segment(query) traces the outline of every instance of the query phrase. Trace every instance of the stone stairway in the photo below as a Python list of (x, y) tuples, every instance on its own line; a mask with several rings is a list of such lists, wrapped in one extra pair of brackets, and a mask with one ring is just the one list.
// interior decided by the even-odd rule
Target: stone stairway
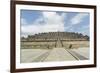
[(63, 47), (61, 40), (60, 41), (59, 37), (56, 43), (56, 47), (59, 48)]

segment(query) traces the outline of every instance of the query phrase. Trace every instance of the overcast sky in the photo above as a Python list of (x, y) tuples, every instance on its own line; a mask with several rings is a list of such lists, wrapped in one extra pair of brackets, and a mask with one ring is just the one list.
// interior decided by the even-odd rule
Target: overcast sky
[(21, 10), (21, 19), (20, 17), (21, 21), (21, 36), (33, 35), (33, 34), (45, 32), (55, 32), (59, 31), (64, 32), (76, 32), (81, 33), (85, 35), (88, 35), (89, 37), (90, 28), (89, 30), (90, 21), (89, 23), (90, 19), (89, 17), (90, 17), (89, 13), (75, 12), (67, 12), (51, 11), (44, 11), (28, 10)]

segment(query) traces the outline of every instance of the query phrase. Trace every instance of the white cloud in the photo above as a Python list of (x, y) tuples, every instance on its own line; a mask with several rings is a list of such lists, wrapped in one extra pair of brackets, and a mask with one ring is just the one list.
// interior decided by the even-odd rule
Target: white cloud
[(84, 35), (86, 35), (90, 36), (90, 27), (88, 23), (88, 26), (86, 26), (82, 27), (80, 31), (78, 31)]
[[(33, 19), (33, 24), (29, 24), (25, 25), (22, 24), (21, 28), (22, 36), (24, 36), (23, 33), (25, 33), (25, 37), (27, 35), (31, 35), (36, 33), (49, 32), (62, 31), (64, 31), (64, 13), (63, 13), (60, 15), (55, 12), (42, 12), (42, 16), (36, 20), (34, 21)], [(25, 19), (20, 22), (25, 23), (26, 23), (26, 20)], [(42, 22), (45, 22), (41, 25), (40, 21), (41, 22), (44, 21)]]
[(23, 18), (21, 18), (21, 24), (26, 25), (27, 23), (27, 21)]
[(72, 25), (80, 23), (83, 19), (83, 18), (87, 16), (88, 14), (83, 13), (85, 14), (81, 13), (79, 14), (78, 14), (71, 19), (71, 23)]
[(63, 22), (64, 24), (63, 19), (63, 17), (55, 12), (43, 12), (43, 17), (45, 21), (48, 25), (61, 25), (59, 24), (64, 25)]

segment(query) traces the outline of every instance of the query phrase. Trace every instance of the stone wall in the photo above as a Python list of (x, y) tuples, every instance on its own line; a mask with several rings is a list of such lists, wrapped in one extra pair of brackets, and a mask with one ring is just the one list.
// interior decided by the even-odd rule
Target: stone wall
[[(30, 42), (26, 41), (28, 42), (24, 41), (26, 42), (21, 42), (21, 48), (25, 48), (26, 45), (26, 48), (35, 48), (37, 47), (40, 48), (44, 47), (47, 48), (45, 47), (49, 48), (47, 47), (52, 48), (57, 47), (56, 44), (57, 46), (57, 41), (52, 41), (46, 42), (48, 41), (35, 42), (37, 41), (33, 42)], [(89, 41), (61, 41), (62, 43), (60, 44), (64, 45), (61, 47), (70, 48), (74, 48), (85, 47), (89, 47)], [(60, 45), (59, 43), (58, 45)], [(32, 47), (32, 46), (33, 46), (34, 47)]]

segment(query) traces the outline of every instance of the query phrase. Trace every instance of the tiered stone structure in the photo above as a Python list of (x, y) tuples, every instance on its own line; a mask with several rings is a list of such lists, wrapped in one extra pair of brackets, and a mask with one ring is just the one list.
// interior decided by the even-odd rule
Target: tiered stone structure
[(29, 40), (27, 41), (31, 41), (38, 40), (36, 41), (41, 40), (46, 40), (44, 41), (49, 40), (49, 41), (52, 40), (57, 40), (59, 36), (60, 41), (61, 40), (89, 40), (89, 38), (86, 34), (85, 36), (80, 33), (68, 32), (49, 32), (47, 33), (41, 33), (33, 35), (29, 35), (27, 36), (29, 37), (25, 38), (22, 37), (23, 40), (21, 41)]
[(86, 35), (80, 34), (82, 33), (68, 32), (49, 32), (47, 33), (40, 33), (33, 35), (28, 35), (28, 37), (26, 38), (22, 37), (21, 40), (22, 44), (21, 42), (22, 47), (23, 45), (26, 46), (26, 45), (29, 46), (43, 46), (41, 47), (45, 46), (49, 48), (58, 47), (74, 48), (77, 47), (85, 47), (89, 46), (89, 37)]

